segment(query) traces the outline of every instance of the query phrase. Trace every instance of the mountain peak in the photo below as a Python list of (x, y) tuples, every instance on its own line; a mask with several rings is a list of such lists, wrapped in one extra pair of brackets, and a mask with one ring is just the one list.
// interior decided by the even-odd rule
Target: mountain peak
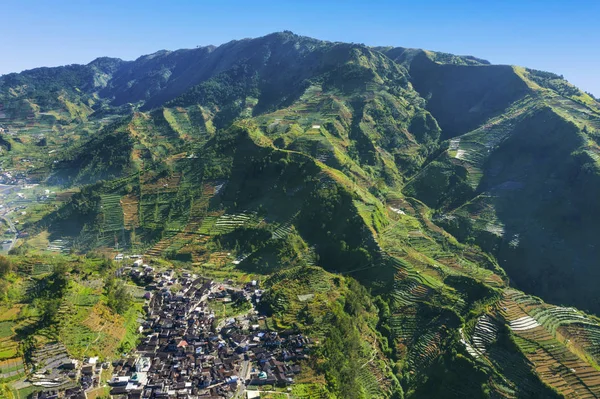
[[(600, 397), (600, 323), (572, 305), (600, 315), (597, 287), (600, 223), (600, 112), (595, 101), (556, 74), (505, 65), (492, 65), (480, 58), (416, 49), (323, 41), (285, 31), (215, 46), (160, 51), (128, 61), (103, 56), (85, 65), (37, 69), (0, 78), (0, 200), (5, 248), (12, 248), (10, 262), (0, 256), (0, 362), (19, 369), (0, 375), (3, 384), (24, 375), (35, 384), (58, 384), (39, 368), (20, 372), (25, 360), (101, 356), (102, 362), (120, 358), (121, 374), (132, 372), (121, 355), (150, 357), (149, 384), (133, 391), (152, 397), (180, 387), (155, 383), (176, 372), (181, 388), (201, 397), (209, 383), (220, 397), (244, 396), (244, 385), (233, 384), (239, 370), (260, 369), (250, 385), (290, 385), (290, 398), (519, 398)], [(200, 339), (213, 336), (224, 319), (223, 340)], [(63, 343), (48, 351), (39, 345), (51, 339)], [(142, 323), (138, 317), (143, 309), (154, 316)], [(64, 371), (66, 387), (76, 383)], [(222, 376), (224, 362), (233, 374)], [(248, 356), (229, 355), (242, 349)]]

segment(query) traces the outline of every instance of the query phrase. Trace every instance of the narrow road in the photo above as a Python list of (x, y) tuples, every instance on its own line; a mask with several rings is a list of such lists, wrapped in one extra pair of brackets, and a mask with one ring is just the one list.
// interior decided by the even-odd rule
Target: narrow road
[(250, 362), (245, 360), (244, 360), (241, 365), (240, 373), (238, 383), (238, 388), (235, 397), (242, 398), (244, 398), (244, 395), (246, 387), (246, 381), (249, 370)]
[(8, 252), (9, 251), (13, 248), (16, 242), (17, 238), (17, 231), (14, 225), (10, 219), (6, 216), (2, 216), (2, 220), (3, 218), (9, 226), (10, 231), (14, 234), (13, 239), (12, 238), (10, 245), (9, 243), (7, 248), (6, 245), (8, 244), (2, 244), (2, 249)]

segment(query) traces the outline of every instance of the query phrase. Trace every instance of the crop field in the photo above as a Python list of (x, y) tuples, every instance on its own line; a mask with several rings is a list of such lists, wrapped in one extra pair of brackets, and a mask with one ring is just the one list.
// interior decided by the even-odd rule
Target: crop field
[(81, 284), (72, 284), (72, 287), (68, 294), (67, 300), (71, 304), (78, 306), (88, 307), (93, 306), (98, 302), (100, 295), (101, 291), (92, 287)]
[(260, 223), (261, 219), (255, 213), (249, 212), (240, 212), (242, 213), (229, 214), (225, 214), (217, 218), (214, 224), (209, 231), (211, 236), (212, 235), (226, 234), (240, 227), (254, 227)]
[[(456, 252), (448, 249), (448, 243), (444, 234), (431, 229), (425, 225), (432, 222), (423, 217), (421, 221), (416, 217), (405, 214), (395, 214), (393, 222), (380, 234), (382, 248), (395, 258), (394, 263), (398, 260), (402, 260), (400, 267), (416, 269), (412, 273), (417, 271), (423, 275), (429, 274), (436, 277), (429, 282), (436, 284), (436, 280), (443, 279), (442, 275), (467, 275), (495, 286), (503, 285), (501, 279), (490, 270), (482, 268), (476, 263), (464, 257), (459, 257)], [(408, 210), (413, 208), (403, 206)]]
[(13, 379), (17, 377), (22, 376), (25, 372), (24, 364), (23, 359), (19, 357), (20, 358), (14, 358), (0, 361), (0, 381), (9, 379)]
[(67, 318), (61, 323), (60, 334), (61, 341), (64, 342), (69, 352), (73, 356), (91, 356), (98, 355), (104, 358), (110, 357), (115, 353), (117, 348), (125, 337), (127, 333), (126, 323), (122, 317), (113, 315), (107, 310), (105, 306), (98, 303), (93, 306), (89, 306), (91, 300), (89, 304), (80, 305), (76, 308), (70, 310), (71, 316)]
[(201, 229), (204, 219), (208, 212), (210, 200), (216, 193), (215, 184), (205, 183), (202, 187), (201, 195), (192, 199), (192, 204), (189, 211), (189, 220), (184, 229), (185, 232), (196, 233)]
[(219, 281), (230, 279), (235, 281), (240, 284), (245, 284), (258, 277), (256, 275), (242, 271), (231, 262), (231, 257), (228, 257), (226, 253), (217, 254), (216, 257), (211, 253), (210, 255), (206, 255), (199, 259), (195, 256), (191, 265), (197, 270), (200, 275)]
[(599, 114), (596, 110), (594, 110), (589, 107), (567, 98), (557, 95), (549, 95), (547, 98), (549, 105), (553, 106), (554, 110), (570, 120), (576, 120), (581, 123), (582, 122), (593, 128), (597, 127)]
[(279, 239), (283, 239), (287, 236), (292, 232), (292, 225), (291, 221), (288, 221), (283, 223), (275, 225), (277, 226), (272, 230), (272, 239), (279, 240)]
[(379, 369), (375, 367), (368, 367), (371, 363), (365, 363), (363, 367), (358, 370), (358, 375), (357, 379), (364, 388), (369, 398), (385, 398), (387, 393), (385, 389), (383, 389), (387, 387), (382, 383), (383, 378)]
[(471, 339), (473, 346), (479, 353), (483, 354), (487, 352), (489, 346), (490, 346), (497, 341), (499, 328), (494, 319), (485, 314), (478, 318)]
[(508, 398), (531, 397), (543, 397), (543, 392), (544, 388), (539, 380), (533, 373), (531, 366), (524, 356), (501, 345), (493, 344), (488, 349), (485, 354), (485, 359), (490, 362), (493, 367), (503, 374), (504, 378), (500, 381), (494, 379), (494, 387), (501, 392)]
[(498, 305), (499, 313), (508, 323), (510, 329), (514, 335), (515, 342), (532, 364), (542, 380), (568, 397), (594, 398), (600, 395), (600, 372), (566, 346), (563, 336), (557, 334), (557, 330), (562, 324), (580, 323), (585, 317), (569, 308), (553, 307), (546, 305), (537, 298), (528, 296), (513, 290), (506, 290), (503, 298)]
[(170, 253), (173, 252), (178, 252), (184, 248), (190, 246), (196, 247), (200, 243), (205, 242), (208, 238), (208, 237), (192, 233), (180, 232), (168, 239), (168, 244), (169, 244), (166, 248), (162, 249), (154, 247), (155, 252), (161, 252), (166, 251)]
[[(573, 309), (546, 305), (537, 298), (525, 295), (515, 290), (507, 290), (497, 306), (498, 314), (483, 314), (474, 321), (469, 333), (470, 353), (473, 357), (502, 371), (507, 380), (494, 380), (493, 386), (508, 397), (536, 394), (541, 395), (546, 388), (538, 381), (526, 362), (531, 362), (533, 368), (541, 377), (543, 381), (569, 397), (595, 397), (600, 373), (581, 357), (564, 346), (564, 338), (558, 339), (555, 335), (567, 334), (566, 326), (571, 326), (572, 340), (579, 342), (580, 352), (592, 357), (591, 352), (583, 349), (586, 344), (581, 326), (590, 326), (593, 321)], [(398, 226), (392, 225), (383, 234), (385, 240), (396, 243), (403, 242), (404, 252), (397, 251), (390, 259), (397, 269), (391, 305), (392, 315), (389, 322), (395, 339), (395, 345), (398, 352), (407, 356), (407, 368), (412, 369), (423, 369), (435, 359), (443, 349), (445, 334), (443, 316), (432, 315), (424, 320), (421, 315), (426, 313), (421, 304), (446, 298), (454, 298), (451, 307), (459, 311), (464, 308), (467, 300), (446, 289), (440, 281), (441, 275), (475, 275), (487, 282), (486, 271), (476, 272), (478, 267), (465, 259), (449, 253), (447, 257), (437, 242), (424, 234), (414, 220), (411, 225), (408, 216), (399, 214), (396, 218)], [(516, 354), (499, 343), (500, 334), (511, 334), (523, 355)], [(506, 321), (507, 333), (500, 325)], [(501, 279), (493, 285), (502, 286)], [(578, 391), (580, 396), (572, 396)], [(398, 220), (405, 221), (401, 226)], [(414, 254), (411, 247), (420, 255)]]
[(13, 339), (14, 333), (13, 328), (15, 327), (15, 323), (9, 321), (0, 322), (0, 360), (8, 359), (16, 357), (18, 353), (18, 342)]
[(0, 339), (9, 337), (13, 335), (13, 329), (15, 325), (13, 322), (9, 321), (3, 321), (1, 322), (0, 323)]
[(23, 360), (20, 355), (19, 344), (15, 337), (15, 328), (25, 325), (18, 320), (22, 309), (22, 305), (7, 307), (0, 307), (0, 383), (4, 380), (11, 380), (20, 376), (24, 373), (24, 369)]
[[(305, 268), (301, 267), (293, 267), (275, 273), (266, 281), (267, 286), (274, 287), (283, 294), (278, 300), (276, 307), (280, 311), (271, 319), (280, 327), (285, 328), (295, 325), (303, 325), (313, 335), (321, 337), (326, 329), (326, 320), (328, 312), (328, 304), (338, 296), (333, 289), (334, 285), (331, 275), (327, 274), (320, 269), (312, 267)], [(304, 321), (302, 314), (308, 312), (316, 320), (308, 326), (305, 319)]]
[(426, 300), (432, 293), (432, 289), (427, 285), (423, 283), (423, 281), (418, 274), (414, 275), (407, 273), (402, 278), (395, 281), (394, 290), (392, 295), (394, 300), (394, 306), (399, 308), (412, 305), (417, 302)]
[(427, 367), (441, 351), (442, 340), (445, 335), (444, 328), (444, 316), (433, 314), (425, 316), (430, 312), (420, 304), (429, 301), (442, 284), (434, 279), (423, 274), (406, 263), (396, 259), (397, 270), (392, 298), (392, 315), (390, 319), (390, 325), (396, 343), (396, 347), (399, 352), (407, 355), (407, 366), (411, 368), (420, 368)]
[(186, 109), (179, 107), (173, 109), (167, 108), (163, 108), (163, 115), (165, 119), (173, 130), (178, 133), (181, 138), (188, 140), (192, 137), (194, 130)]
[(169, 176), (156, 179), (149, 174), (143, 174), (140, 178), (141, 197), (148, 195), (157, 195), (165, 193), (176, 193), (179, 189), (181, 181), (181, 174), (173, 174)]
[(165, 157), (172, 153), (176, 144), (180, 144), (181, 139), (178, 133), (174, 130), (166, 119), (164, 114), (159, 111), (148, 113), (136, 113), (128, 127), (131, 134), (155, 156)]
[(178, 233), (171, 231), (166, 231), (163, 236), (156, 244), (146, 251), (146, 255), (157, 257), (160, 257), (165, 250), (171, 245), (173, 239)]
[(431, 365), (435, 358), (441, 354), (441, 344), (443, 331), (441, 325), (430, 325), (432, 324), (426, 326), (423, 334), (419, 334), (416, 340), (412, 344), (408, 354), (407, 364), (409, 368), (420, 369), (424, 369)]
[(186, 210), (174, 213), (173, 208), (169, 210), (168, 222), (166, 226), (166, 230), (163, 234), (162, 238), (151, 247), (147, 252), (148, 255), (155, 256), (159, 256), (166, 251), (177, 251), (191, 243), (196, 243), (205, 241), (206, 239), (199, 231), (206, 217), (210, 199), (215, 192), (214, 185), (208, 183), (203, 185), (203, 189), (201, 194), (197, 198), (191, 197), (186, 204)]
[(22, 308), (22, 305), (16, 305), (14, 306), (9, 306), (11, 307), (4, 306), (0, 306), (0, 322), (9, 321), (13, 321), (19, 314)]
[(119, 241), (121, 240), (122, 231), (124, 227), (124, 220), (123, 211), (121, 205), (121, 197), (117, 194), (101, 194), (100, 208), (100, 212), (102, 216), (102, 221), (100, 233), (100, 240), (104, 245), (108, 246), (112, 244), (116, 236)]
[(128, 194), (120, 199), (120, 203), (123, 213), (123, 222), (125, 229), (131, 230), (140, 226), (139, 215), (139, 198), (132, 194)]
[(123, 341), (135, 339), (137, 313), (140, 307), (137, 301), (124, 316), (114, 315), (100, 300), (102, 292), (102, 280), (85, 280), (73, 279), (58, 311), (58, 322), (55, 330), (49, 331), (42, 329), (37, 334), (38, 342), (47, 342), (59, 339), (64, 345), (69, 355), (74, 357), (93, 356), (100, 356), (104, 358), (109, 358), (115, 354), (117, 349)]
[(270, 135), (277, 136), (281, 135), (287, 131), (290, 125), (295, 124), (299, 125), (302, 129), (301, 133), (306, 137), (310, 135), (318, 135), (322, 133), (320, 127), (329, 121), (334, 121), (337, 115), (348, 111), (341, 109), (340, 104), (333, 96), (323, 94), (323, 88), (319, 85), (312, 85), (306, 89), (302, 96), (293, 104), (286, 108), (280, 109), (269, 114), (257, 118), (261, 123), (265, 125), (265, 129)]
[(557, 327), (557, 335), (564, 338), (565, 341), (568, 340), (572, 348), (573, 348), (585, 356), (589, 356), (593, 362), (597, 365), (600, 363), (600, 325), (576, 322), (565, 325)]
[(15, 338), (14, 329), (23, 325), (19, 320), (23, 306), (18, 305), (7, 307), (0, 306), (0, 362), (7, 361), (11, 361), (18, 357), (18, 342)]
[(192, 199), (189, 184), (183, 182), (181, 174), (173, 174), (169, 176), (156, 179), (149, 175), (143, 175), (140, 179), (140, 187), (141, 193), (139, 199), (132, 196), (128, 197), (126, 201), (122, 202), (129, 204), (126, 211), (127, 224), (135, 227), (140, 226), (151, 229), (160, 229), (165, 228), (168, 230), (179, 231), (183, 230), (190, 220), (191, 214), (190, 206)]
[(468, 171), (468, 181), (472, 188), (477, 189), (483, 175), (482, 169), (490, 149), (495, 147), (512, 134), (515, 126), (523, 117), (534, 108), (535, 104), (527, 98), (511, 106), (513, 108), (502, 116), (492, 119), (482, 126), (473, 131), (451, 140), (449, 148), (450, 155), (454, 157), (457, 163), (462, 164)]
[[(98, 346), (101, 347), (103, 352), (108, 353), (114, 353), (116, 348), (121, 340), (126, 335), (126, 330), (121, 319), (110, 314), (109, 310), (100, 305), (101, 306), (96, 305), (92, 310), (82, 324), (87, 327), (92, 331), (97, 332), (98, 336), (95, 342), (100, 341)], [(103, 347), (108, 346), (108, 348)]]
[(0, 338), (0, 360), (15, 358), (18, 354), (18, 343), (10, 337), (6, 337), (4, 338)]
[(212, 230), (213, 230), (215, 224), (220, 215), (212, 215), (210, 214), (203, 218), (198, 230), (199, 233), (205, 235), (210, 235)]

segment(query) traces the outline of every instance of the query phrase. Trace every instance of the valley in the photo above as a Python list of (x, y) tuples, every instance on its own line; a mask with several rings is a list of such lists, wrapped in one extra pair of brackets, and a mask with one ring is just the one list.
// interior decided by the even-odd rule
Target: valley
[[(130, 62), (102, 57), (86, 65), (36, 69), (0, 77), (0, 192), (4, 255), (0, 260), (0, 396), (12, 399), (96, 398), (245, 397), (288, 398), (600, 398), (600, 299), (596, 296), (600, 178), (600, 103), (555, 74), (515, 66), (493, 65), (478, 58), (411, 49), (323, 41), (284, 32), (195, 49), (157, 52)], [(61, 376), (54, 375), (51, 357), (66, 364)]]

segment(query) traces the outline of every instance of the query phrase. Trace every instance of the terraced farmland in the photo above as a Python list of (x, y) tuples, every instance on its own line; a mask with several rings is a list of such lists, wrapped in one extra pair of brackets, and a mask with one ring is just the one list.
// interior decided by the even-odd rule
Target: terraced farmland
[(292, 397), (298, 399), (327, 399), (331, 397), (330, 393), (326, 389), (324, 386), (324, 383), (299, 383), (292, 385)]
[(497, 146), (504, 140), (511, 135), (516, 124), (529, 112), (534, 109), (536, 103), (527, 98), (520, 103), (513, 105), (512, 109), (501, 117), (495, 118), (473, 131), (451, 140), (449, 148), (450, 153), (456, 158), (458, 163), (462, 164), (468, 171), (468, 181), (472, 188), (477, 189), (483, 175), (483, 165), (491, 149)]
[(162, 229), (169, 220), (172, 206), (176, 199), (180, 188), (181, 178), (181, 174), (173, 174), (167, 177), (159, 178), (148, 175), (144, 175), (140, 176), (140, 192), (139, 221), (141, 226), (151, 229)]
[(202, 228), (210, 235), (217, 235), (229, 233), (238, 228), (243, 227), (252, 227), (258, 225), (261, 221), (261, 220), (256, 213), (248, 212), (239, 212), (241, 213), (224, 214), (216, 218), (211, 227), (207, 227), (203, 224)]
[(121, 206), (121, 196), (117, 194), (101, 194), (100, 209), (100, 214), (102, 215), (102, 219), (99, 240), (103, 245), (108, 246), (113, 245), (115, 240), (121, 241), (122, 230), (124, 229), (124, 219), (123, 210)]
[(156, 257), (160, 257), (165, 250), (171, 245), (173, 239), (178, 233), (174, 231), (167, 231), (159, 241), (149, 249), (146, 251), (146, 255)]
[(275, 227), (272, 231), (272, 239), (278, 240), (279, 239), (283, 239), (290, 234), (293, 228), (293, 220), (296, 215), (294, 215), (294, 216), (285, 221), (281, 223), (273, 223), (274, 227)]
[(2, 321), (0, 324), (0, 359), (9, 359), (17, 356), (18, 352), (18, 343), (13, 339), (14, 335), (14, 331), (13, 330), (16, 325), (13, 321)]
[(20, 357), (13, 358), (4, 360), (0, 360), (0, 381), (9, 379), (13, 379), (24, 374), (25, 372), (25, 366), (22, 358)]
[(485, 314), (478, 318), (471, 340), (474, 348), (476, 349), (478, 353), (483, 354), (487, 352), (487, 348), (497, 341), (498, 335), (498, 326), (495, 321), (489, 315)]
[(535, 297), (531, 297), (509, 288), (498, 305), (499, 313), (506, 321), (515, 338), (516, 343), (535, 369), (542, 380), (569, 398), (592, 398), (600, 396), (600, 372), (575, 352), (570, 350), (565, 344), (569, 344), (561, 334), (557, 334), (557, 330), (561, 324), (579, 324), (585, 317), (571, 309), (550, 306), (545, 304)]
[(169, 124), (171, 128), (175, 131), (183, 138), (189, 138), (193, 132), (193, 128), (191, 122), (185, 109), (180, 107), (172, 109), (168, 108), (163, 108), (163, 114), (165, 119)]
[(123, 211), (123, 222), (125, 229), (130, 230), (136, 228), (140, 226), (139, 213), (139, 198), (132, 194), (128, 194), (120, 199), (120, 204)]
[(197, 198), (194, 198), (190, 209), (189, 220), (184, 231), (190, 233), (197, 233), (204, 219), (208, 212), (210, 200), (216, 193), (216, 188), (215, 184), (205, 183), (202, 187), (201, 195)]
[(196, 197), (191, 197), (191, 205), (189, 208), (189, 213), (185, 216), (181, 216), (181, 220), (176, 223), (169, 223), (161, 239), (146, 252), (150, 256), (161, 256), (165, 251), (170, 250), (177, 251), (187, 244), (195, 241), (195, 243), (205, 241), (204, 236), (209, 235), (202, 227), (204, 223), (212, 220), (210, 216), (207, 216), (210, 200), (215, 193), (215, 185), (210, 183), (205, 183), (202, 188), (202, 192)]
[[(542, 384), (547, 384), (570, 398), (590, 398), (599, 396), (600, 373), (590, 362), (598, 353), (593, 344), (595, 337), (599, 337), (600, 327), (595, 321), (572, 308), (566, 308), (547, 305), (537, 298), (526, 295), (517, 290), (507, 289), (499, 299), (494, 312), (480, 315), (473, 323), (468, 334), (463, 335), (463, 345), (472, 358), (484, 365), (498, 370), (507, 380), (494, 380), (492, 385), (506, 397), (517, 398), (523, 395), (543, 395), (547, 388)], [(389, 322), (394, 335), (397, 352), (407, 356), (407, 364), (410, 369), (425, 369), (439, 354), (444, 346), (445, 327), (450, 322), (441, 314), (431, 314), (424, 320), (422, 315), (430, 311), (427, 304), (442, 298), (444, 289), (430, 265), (419, 266), (412, 260), (403, 260), (411, 256), (411, 250), (405, 255), (390, 257), (397, 270), (392, 297), (392, 315)], [(443, 264), (459, 261), (453, 268), (459, 275), (465, 272), (466, 263), (462, 260), (444, 256), (437, 242), (410, 229), (400, 234), (393, 234), (423, 254), (423, 247), (428, 257), (437, 259)], [(467, 298), (458, 297), (451, 306), (461, 312), (467, 302)], [(514, 350), (507, 347), (508, 336), (514, 337)], [(453, 270), (445, 267), (437, 273), (446, 273)]]
[(21, 305), (8, 308), (4, 307), (0, 308), (0, 382), (12, 379), (24, 373), (24, 366), (19, 347), (19, 343), (15, 335), (15, 328), (23, 326), (23, 324), (19, 324), (18, 316), (22, 309)]
[(436, 289), (440, 283), (431, 278), (424, 275), (407, 264), (395, 258), (391, 258), (397, 269), (391, 303), (393, 312), (389, 322), (391, 327), (398, 352), (407, 355), (407, 369), (426, 369), (441, 352), (446, 333), (446, 325), (454, 323), (447, 320), (447, 316), (433, 309), (427, 304), (436, 293)]
[(592, 361), (596, 363), (596, 365), (600, 364), (600, 326), (583, 322), (573, 322), (566, 325), (564, 325), (557, 328), (557, 335), (570, 345), (575, 350), (590, 357)]

